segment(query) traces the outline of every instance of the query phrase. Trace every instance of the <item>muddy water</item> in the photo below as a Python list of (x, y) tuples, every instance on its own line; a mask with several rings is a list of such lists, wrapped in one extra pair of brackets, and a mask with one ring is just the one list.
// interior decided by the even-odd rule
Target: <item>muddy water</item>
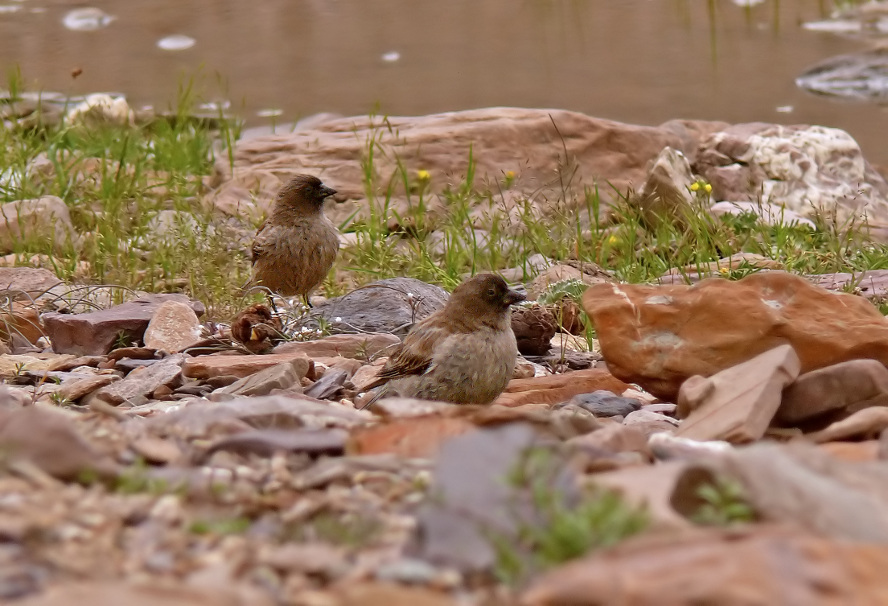
[[(383, 113), (407, 115), (495, 105), (565, 108), (627, 122), (654, 124), (676, 117), (724, 120), (822, 124), (846, 129), (858, 139), (871, 161), (888, 166), (888, 112), (874, 105), (841, 103), (797, 90), (793, 79), (810, 65), (830, 56), (865, 49), (865, 43), (801, 29), (802, 22), (822, 19), (832, 7), (832, 0), (767, 0), (747, 10), (728, 0), (212, 0), (95, 1), (91, 4), (115, 18), (97, 31), (69, 31), (61, 24), (67, 11), (85, 4), (52, 0), (0, 1), (13, 8), (0, 8), (0, 68), (19, 64), (27, 80), (46, 89), (73, 93), (120, 91), (136, 104), (165, 104), (174, 98), (183, 75), (201, 74), (204, 95), (231, 100), (231, 108), (255, 124), (269, 120), (258, 116), (268, 110), (281, 110), (280, 122), (318, 112), (363, 113), (378, 107)], [(186, 50), (170, 51), (157, 47), (159, 39), (176, 34), (192, 37), (196, 43)], [(83, 70), (76, 80), (70, 76), (73, 69)]]

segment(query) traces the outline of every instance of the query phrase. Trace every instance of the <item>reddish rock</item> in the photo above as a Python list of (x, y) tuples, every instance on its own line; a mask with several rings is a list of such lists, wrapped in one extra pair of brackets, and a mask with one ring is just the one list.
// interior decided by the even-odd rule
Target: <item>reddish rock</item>
[(263, 593), (246, 585), (239, 585), (234, 582), (222, 582), (220, 587), (208, 588), (192, 587), (181, 583), (153, 580), (151, 582), (129, 583), (118, 581), (91, 581), (62, 583), (51, 587), (40, 595), (19, 601), (20, 606), (71, 606), (75, 605), (106, 606), (155, 606), (162, 604), (166, 606), (252, 606), (271, 606), (275, 601)]
[(183, 375), (187, 377), (203, 379), (226, 375), (245, 377), (284, 362), (291, 362), (300, 377), (307, 376), (313, 362), (302, 352), (260, 355), (206, 355), (186, 359), (182, 367)]
[(618, 395), (629, 389), (629, 385), (617, 379), (606, 370), (600, 369), (588, 369), (563, 374), (523, 379), (513, 379), (507, 386), (505, 391), (493, 404), (511, 407), (529, 404), (555, 404), (569, 400), (575, 395), (602, 390), (609, 391)]
[(47, 269), (27, 267), (0, 267), (0, 290), (8, 291), (14, 299), (32, 299), (38, 297), (54, 286), (64, 283), (56, 275)]
[(883, 573), (888, 561), (888, 546), (858, 542), (830, 540), (791, 529), (771, 526), (755, 526), (742, 530), (709, 529), (638, 537), (614, 548), (565, 565), (539, 578), (523, 596), (520, 603), (526, 606), (597, 606), (605, 604), (716, 604), (728, 606), (778, 604), (835, 605), (888, 603), (888, 577)]
[(678, 413), (685, 418), (677, 432), (676, 436), (698, 440), (723, 440), (733, 443), (745, 443), (760, 439), (764, 435), (780, 404), (784, 388), (798, 376), (800, 361), (790, 345), (782, 345), (734, 367), (722, 371), (708, 378), (698, 376), (692, 377), (683, 384), (679, 394)]
[(709, 376), (785, 343), (791, 344), (800, 358), (802, 373), (852, 359), (872, 358), (888, 364), (888, 323), (873, 305), (861, 297), (831, 293), (813, 285), (803, 278), (782, 272), (773, 271), (753, 274), (735, 282), (716, 278), (704, 280), (692, 286), (608, 285), (591, 286), (583, 296), (583, 305), (595, 325), (604, 358), (615, 378), (639, 384), (661, 399), (674, 400), (682, 383), (693, 375)]
[(786, 427), (804, 422), (817, 422), (819, 428), (869, 406), (888, 406), (888, 369), (879, 361), (866, 359), (849, 361), (819, 369), (802, 375), (785, 390), (775, 420)]
[(157, 308), (146, 329), (144, 336), (145, 347), (175, 353), (179, 352), (197, 343), (201, 337), (201, 327), (196, 313), (190, 306), (179, 301), (165, 301)]
[(203, 304), (189, 299), (182, 294), (153, 294), (139, 299), (103, 310), (80, 314), (47, 313), (43, 315), (46, 332), (52, 342), (53, 350), (58, 353), (71, 353), (77, 355), (106, 355), (123, 338), (134, 341), (141, 340), (154, 314), (163, 303), (169, 301), (177, 301), (188, 304), (200, 316), (205, 310)]
[(428, 458), (435, 455), (443, 442), (452, 437), (475, 430), (475, 424), (465, 418), (436, 416), (425, 416), (392, 420), (383, 424), (353, 430), (347, 449), (349, 454), (360, 455), (390, 453), (409, 458), (418, 457)]

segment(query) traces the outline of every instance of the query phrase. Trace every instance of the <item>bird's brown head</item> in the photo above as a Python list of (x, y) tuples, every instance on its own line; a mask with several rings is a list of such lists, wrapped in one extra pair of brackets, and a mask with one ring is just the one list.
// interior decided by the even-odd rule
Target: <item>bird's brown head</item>
[(458, 314), (468, 319), (475, 318), (488, 323), (496, 322), (506, 317), (510, 306), (525, 300), (524, 295), (509, 288), (504, 279), (494, 274), (486, 273), (477, 275), (460, 284), (453, 292), (447, 304), (448, 310), (454, 317)]
[(300, 174), (288, 181), (279, 191), (277, 197), (277, 202), (290, 206), (308, 209), (320, 209), (326, 198), (337, 193), (335, 189), (325, 186), (320, 179), (312, 175)]

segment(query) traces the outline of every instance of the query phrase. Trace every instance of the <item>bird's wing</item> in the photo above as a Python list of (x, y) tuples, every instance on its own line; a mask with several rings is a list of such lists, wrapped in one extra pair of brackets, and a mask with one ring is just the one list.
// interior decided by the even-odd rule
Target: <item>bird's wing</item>
[(265, 250), (265, 245), (273, 228), (269, 226), (268, 220), (265, 220), (258, 230), (251, 247), (251, 258), (252, 264), (255, 264), (258, 258), (264, 254)]
[(381, 370), (377, 374), (377, 378), (368, 389), (382, 384), (391, 380), (413, 375), (423, 374), (429, 371), (433, 364), (433, 357), (436, 347), (451, 333), (434, 317), (430, 317), (419, 325), (407, 335), (403, 343), (395, 350)]

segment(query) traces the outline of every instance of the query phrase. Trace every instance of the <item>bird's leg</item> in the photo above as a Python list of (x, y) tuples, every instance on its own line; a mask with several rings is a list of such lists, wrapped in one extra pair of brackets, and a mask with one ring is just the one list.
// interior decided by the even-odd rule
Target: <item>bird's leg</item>
[(274, 300), (274, 296), (270, 293), (267, 294), (270, 306), (276, 316), (280, 317), (280, 313), (277, 309)]
[(312, 310), (313, 306), (310, 302), (308, 293), (302, 295), (304, 302), (307, 307), (308, 308)]

